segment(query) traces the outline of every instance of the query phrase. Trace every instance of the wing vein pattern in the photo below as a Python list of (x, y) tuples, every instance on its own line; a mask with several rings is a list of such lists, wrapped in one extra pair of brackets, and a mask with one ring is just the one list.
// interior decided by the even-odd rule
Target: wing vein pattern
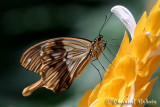
[(45, 87), (52, 90), (54, 93), (58, 93), (69, 88), (73, 81), (75, 77), (77, 77), (81, 75), (85, 69), (92, 59), (92, 55), (90, 55), (90, 51), (92, 47), (92, 45), (90, 41), (82, 39), (77, 38), (73, 38), (61, 37), (62, 38), (57, 38), (48, 40), (35, 45), (28, 49), (22, 56), (20, 61), (22, 66), (27, 69), (31, 71), (33, 71), (41, 75), (41, 79), (38, 82), (31, 85), (27, 87), (23, 90), (23, 95), (26, 96), (30, 95), (32, 92), (41, 87)]

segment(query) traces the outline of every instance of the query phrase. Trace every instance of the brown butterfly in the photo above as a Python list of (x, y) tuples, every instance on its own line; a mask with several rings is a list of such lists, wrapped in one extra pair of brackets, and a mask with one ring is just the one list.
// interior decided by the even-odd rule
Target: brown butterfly
[(23, 67), (31, 71), (33, 71), (41, 75), (41, 79), (37, 82), (25, 88), (22, 92), (23, 96), (28, 96), (34, 91), (41, 87), (45, 87), (52, 90), (54, 93), (58, 93), (69, 88), (75, 78), (80, 76), (88, 65), (92, 60), (93, 58), (98, 59), (102, 53), (103, 49), (104, 51), (105, 44), (103, 41), (103, 36), (99, 36), (92, 42), (88, 40), (78, 38), (74, 38), (64, 37), (56, 38), (44, 41), (33, 46), (26, 51), (22, 56), (20, 62)]
[[(22, 56), (20, 62), (23, 67), (31, 71), (33, 71), (41, 75), (41, 79), (37, 82), (25, 88), (22, 92), (23, 96), (28, 96), (32, 94), (32, 92), (33, 92), (39, 88), (44, 87), (51, 90), (55, 93), (59, 93), (69, 88), (75, 78), (80, 76), (88, 65), (93, 59), (98, 59), (104, 50), (106, 46), (106, 42), (104, 41), (103, 40), (103, 36), (101, 36), (99, 31), (99, 36), (92, 42), (88, 40), (78, 38), (64, 37), (56, 38), (44, 41), (37, 44), (28, 49)], [(106, 23), (106, 18), (104, 23), (100, 30), (100, 32)]]

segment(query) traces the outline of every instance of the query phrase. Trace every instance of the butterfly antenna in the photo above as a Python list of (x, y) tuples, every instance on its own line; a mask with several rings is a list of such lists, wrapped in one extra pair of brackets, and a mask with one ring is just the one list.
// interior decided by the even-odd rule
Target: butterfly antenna
[(105, 17), (104, 23), (103, 24), (101, 28), (100, 27), (99, 36), (101, 32), (104, 27), (109, 20), (112, 15), (112, 12), (107, 20), (107, 14)]
[(97, 70), (100, 76), (101, 80), (102, 83), (102, 77), (100, 72), (98, 68), (91, 62), (92, 66)]
[(121, 40), (121, 38), (115, 38), (117, 39), (113, 38), (111, 39), (109, 38), (106, 40)]
[(113, 46), (119, 47), (121, 47), (115, 44), (106, 42), (108, 43), (106, 44), (109, 44)]

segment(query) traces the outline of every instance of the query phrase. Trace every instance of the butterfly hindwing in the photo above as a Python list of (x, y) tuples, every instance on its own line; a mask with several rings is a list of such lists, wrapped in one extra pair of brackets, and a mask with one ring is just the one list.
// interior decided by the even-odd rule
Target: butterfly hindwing
[[(91, 42), (83, 39), (73, 38), (55, 38), (57, 39), (53, 39), (42, 42), (32, 47), (25, 52), (22, 57), (21, 61), (22, 67), (23, 65), (26, 69), (39, 73), (41, 76), (41, 80), (36, 84), (34, 84), (24, 89), (23, 94), (25, 96), (30, 95), (32, 92), (42, 86), (47, 88), (53, 90), (53, 92), (58, 93), (68, 88), (72, 83), (75, 77), (79, 76), (81, 74), (92, 59), (91, 55), (89, 54), (92, 45)], [(29, 93), (31, 93), (30, 94), (26, 94)]]

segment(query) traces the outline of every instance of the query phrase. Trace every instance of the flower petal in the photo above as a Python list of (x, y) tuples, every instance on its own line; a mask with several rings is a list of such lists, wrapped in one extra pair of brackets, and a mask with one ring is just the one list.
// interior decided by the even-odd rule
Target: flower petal
[(135, 93), (135, 85), (133, 84), (131, 89), (130, 92), (129, 97), (128, 95), (128, 100), (129, 102), (133, 102)]
[(136, 27), (135, 29), (134, 36), (134, 37), (140, 35), (142, 32), (143, 34), (144, 29), (147, 16), (147, 14), (148, 13), (144, 12)]
[(123, 59), (122, 57), (116, 66), (115, 69), (115, 77), (119, 77), (124, 76), (126, 80), (127, 84), (128, 87), (132, 85), (136, 79), (136, 65), (135, 61), (132, 57), (127, 55), (128, 56), (124, 56)]
[(150, 14), (146, 21), (145, 28), (145, 32), (150, 32), (151, 34), (155, 34), (159, 33), (160, 27), (160, 22), (159, 24), (160, 18), (159, 20), (160, 14), (160, 10), (155, 11), (153, 14)]
[(160, 59), (160, 54), (159, 56), (155, 56), (149, 60), (151, 60), (151, 61), (148, 74), (145, 76), (144, 77), (137, 75), (137, 78), (135, 82), (135, 92), (136, 92), (146, 84), (150, 79), (154, 72), (156, 72), (157, 69), (159, 65)]
[(129, 46), (129, 50), (131, 55), (134, 57), (138, 58), (140, 60), (145, 60), (148, 56), (151, 50), (151, 42), (148, 36), (144, 34), (141, 35), (137, 36), (131, 41), (131, 42)]
[(160, 60), (160, 56), (154, 56), (150, 58), (149, 58), (144, 65), (138, 72), (138, 75), (142, 77), (144, 77), (148, 75), (149, 71), (153, 72), (151, 73), (153, 74), (156, 70), (159, 64)]
[(91, 107), (96, 107), (94, 106), (98, 103), (98, 99), (97, 99), (90, 105), (88, 106)]
[(132, 86), (132, 84), (130, 87), (126, 87), (125, 94), (125, 96), (124, 100), (126, 101), (128, 98), (128, 94), (129, 96)]
[(136, 92), (141, 88), (149, 81), (152, 76), (152, 74), (153, 74), (151, 70), (150, 70), (147, 76), (143, 77), (141, 77), (138, 75), (137, 74), (137, 78), (135, 82), (135, 92)]
[(139, 90), (135, 93), (135, 99), (142, 99), (143, 101), (146, 100), (146, 97), (147, 99), (150, 94), (152, 89), (152, 87), (156, 79), (158, 79), (158, 77), (156, 77), (156, 78), (152, 80), (145, 85)]
[[(160, 46), (160, 35), (159, 37), (157, 36), (153, 36), (151, 37), (152, 45), (152, 51), (157, 51)], [(160, 55), (160, 52), (159, 53)]]
[(101, 89), (102, 84), (98, 84), (94, 89), (89, 97), (88, 104), (89, 105), (91, 105), (98, 97), (99, 90)]
[(126, 8), (122, 6), (118, 5), (116, 6), (114, 6), (111, 10), (111, 12), (115, 14), (122, 22), (126, 27), (130, 33), (133, 40), (135, 28), (136, 26), (136, 22), (133, 16), (130, 11)]
[(138, 104), (135, 104), (131, 107), (144, 107), (144, 105), (140, 104), (136, 105)]
[(123, 105), (122, 107), (132, 107), (132, 102), (134, 101), (135, 89), (135, 85), (133, 84), (128, 97), (127, 102), (131, 104), (127, 105)]
[(88, 90), (83, 96), (78, 105), (78, 107), (89, 107), (88, 104), (88, 99), (92, 91), (93, 90)]
[(111, 64), (109, 66), (106, 71), (104, 75), (104, 80), (103, 78), (102, 85), (103, 85), (110, 81), (110, 80), (114, 78), (114, 66), (115, 65), (113, 61), (113, 63), (114, 65)]
[[(116, 99), (123, 100), (125, 92), (126, 86), (126, 82), (124, 78), (125, 77), (116, 77), (118, 78), (114, 78), (109, 82), (102, 86), (102, 87), (99, 92), (98, 96), (98, 100), (105, 98), (111, 97), (112, 98)], [(119, 88), (114, 88), (117, 87)]]
[(151, 75), (152, 73), (153, 75), (154, 71), (155, 73), (158, 68), (160, 61), (160, 55), (156, 56), (155, 56), (153, 60), (152, 58), (152, 61), (150, 65), (150, 66), (149, 70)]
[(112, 102), (114, 99), (112, 98), (104, 98), (100, 100), (95, 104), (95, 106), (93, 107), (120, 107), (120, 105), (115, 105), (117, 104), (113, 105)]
[(150, 12), (150, 14), (151, 14), (157, 10), (160, 9), (160, 0), (158, 0), (155, 6), (154, 6)]
[(120, 48), (116, 57), (117, 57), (117, 60), (120, 60), (123, 56), (128, 55), (129, 55), (129, 39), (127, 33), (125, 32), (123, 40), (121, 44)]
[(160, 45), (156, 50), (152, 50), (149, 55), (148, 58), (152, 57), (153, 56), (160, 55)]
[(104, 76), (104, 80), (103, 78), (102, 84), (104, 84), (111, 80), (114, 76), (114, 70), (117, 63), (122, 57), (129, 54), (129, 39), (127, 33), (125, 32), (123, 40), (121, 44), (120, 48), (116, 57), (112, 63), (113, 64), (110, 64), (106, 71), (105, 75)]

